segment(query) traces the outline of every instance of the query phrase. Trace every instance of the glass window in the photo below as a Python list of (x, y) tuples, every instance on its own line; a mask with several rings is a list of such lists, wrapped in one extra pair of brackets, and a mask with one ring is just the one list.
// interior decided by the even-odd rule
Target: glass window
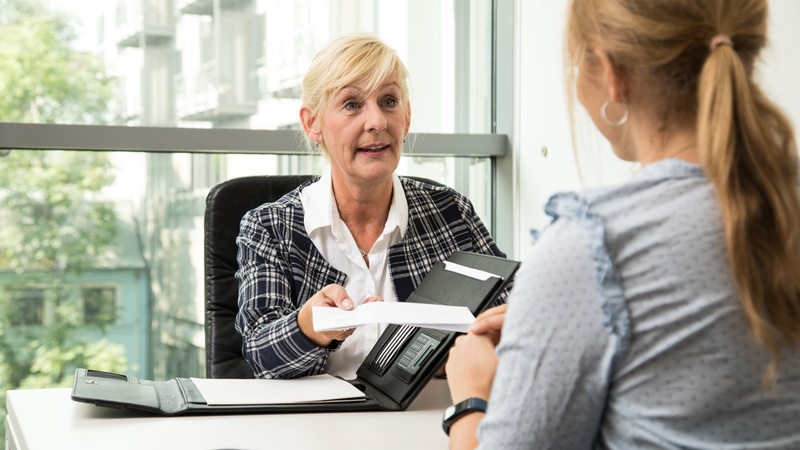
[(104, 326), (112, 325), (117, 322), (117, 288), (106, 286), (104, 287), (83, 287), (81, 290), (81, 296), (83, 303), (83, 316), (84, 324)]
[[(411, 71), (412, 133), (398, 173), (430, 178), (453, 187), (471, 198), (478, 213), (492, 229), (492, 159), (506, 143), (485, 139), (491, 131), (491, 1), (363, 0), (3, 0), (0, 4), (0, 134), (0, 340), (0, 363), (0, 388), (69, 386), (75, 366), (157, 379), (204, 375), (203, 212), (208, 189), (226, 179), (249, 175), (318, 173), (321, 158), (305, 153), (297, 133), (300, 80), (315, 52), (336, 36), (351, 32), (373, 32), (397, 49)], [(278, 130), (283, 147), (252, 137), (262, 130)]]
[(11, 288), (8, 293), (6, 307), (8, 324), (13, 327), (37, 325), (43, 325), (44, 321), (45, 293), (44, 289), (36, 288), (23, 288), (15, 289)]
[[(114, 0), (74, 0), (32, 1), (9, 0), (0, 5), (0, 45), (16, 49), (5, 54), (0, 82), (14, 80), (20, 89), (3, 92), (7, 102), (25, 106), (3, 120), (31, 123), (104, 124), (271, 129), (291, 127), (297, 123), (301, 79), (315, 53), (335, 37), (355, 31), (375, 34), (397, 49), (410, 70), (414, 132), (450, 133), (455, 132), (488, 133), (491, 129), (491, 31), (492, 1), (364, 0)], [(49, 70), (48, 83), (23, 84), (31, 71)]]

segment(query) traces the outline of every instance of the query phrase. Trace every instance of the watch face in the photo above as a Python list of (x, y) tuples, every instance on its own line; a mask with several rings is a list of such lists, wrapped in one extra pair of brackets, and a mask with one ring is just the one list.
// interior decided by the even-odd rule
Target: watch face
[(445, 420), (446, 419), (450, 418), (454, 414), (456, 409), (456, 405), (452, 405), (448, 407), (447, 407), (444, 413)]

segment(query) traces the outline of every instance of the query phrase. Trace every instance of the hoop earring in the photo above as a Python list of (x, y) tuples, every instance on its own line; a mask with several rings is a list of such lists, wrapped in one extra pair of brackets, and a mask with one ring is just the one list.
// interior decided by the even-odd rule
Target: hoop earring
[(629, 111), (627, 103), (623, 101), (621, 104), (623, 105), (624, 109), (623, 113), (621, 117), (615, 121), (609, 119), (607, 113), (607, 109), (611, 102), (611, 99), (607, 99), (601, 106), (600, 111), (601, 117), (607, 125), (617, 127), (623, 125), (627, 120), (629, 115)]

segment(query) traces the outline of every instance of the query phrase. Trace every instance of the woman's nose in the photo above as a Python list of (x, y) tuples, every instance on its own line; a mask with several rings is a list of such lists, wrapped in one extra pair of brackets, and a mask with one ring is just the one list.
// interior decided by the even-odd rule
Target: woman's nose
[(388, 122), (384, 114), (384, 113), (378, 105), (370, 103), (366, 108), (365, 115), (365, 127), (366, 131), (382, 131), (386, 129), (388, 125)]

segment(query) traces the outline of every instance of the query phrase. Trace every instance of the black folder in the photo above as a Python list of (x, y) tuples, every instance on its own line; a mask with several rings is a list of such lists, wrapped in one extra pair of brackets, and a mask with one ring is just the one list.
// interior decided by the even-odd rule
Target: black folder
[[(357, 371), (357, 379), (347, 381), (365, 393), (364, 398), (331, 402), (318, 402), (220, 405), (209, 405), (191, 378), (176, 378), (164, 381), (153, 381), (125, 375), (80, 368), (76, 370), (72, 394), (73, 400), (106, 407), (138, 409), (164, 415), (238, 413), (356, 411), (379, 410), (399, 411), (407, 408), (444, 363), (449, 349), (459, 333), (405, 325), (389, 325)], [(519, 265), (518, 261), (475, 253), (458, 251), (445, 261), (437, 262), (407, 301), (468, 307), (476, 315), (491, 305), (512, 279)], [(483, 277), (473, 271), (458, 270), (464, 267), (482, 272)], [(271, 380), (251, 380), (268, 382)]]

